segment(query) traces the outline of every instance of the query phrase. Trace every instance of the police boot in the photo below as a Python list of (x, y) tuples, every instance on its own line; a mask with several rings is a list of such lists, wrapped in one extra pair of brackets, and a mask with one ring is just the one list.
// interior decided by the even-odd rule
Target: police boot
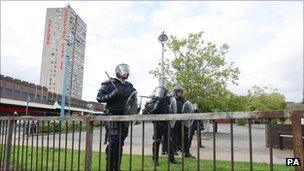
[(177, 160), (173, 157), (170, 157), (170, 163), (175, 164), (180, 164), (181, 162)]
[(169, 151), (168, 150), (170, 161), (170, 163), (176, 164), (180, 164), (180, 162), (176, 160), (174, 156), (173, 147), (171, 147)]
[(106, 171), (112, 171), (113, 169), (113, 159), (112, 155), (113, 151), (112, 153), (111, 148), (109, 144), (106, 148), (106, 154), (107, 152), (106, 157)]
[(156, 166), (159, 166), (159, 160), (158, 162), (159, 154), (159, 147), (157, 147), (153, 146), (153, 161)]
[(201, 143), (199, 146), (199, 148), (205, 148), (205, 145), (204, 147)]
[(169, 161), (171, 162), (169, 163), (176, 164), (180, 164), (181, 162), (174, 159)]
[(195, 156), (194, 156), (189, 152), (188, 151), (185, 155), (186, 158), (195, 158)]
[(113, 167), (113, 171), (121, 171), (119, 170), (120, 166), (120, 163), (118, 161), (118, 156), (119, 158), (118, 153), (118, 149), (117, 152), (116, 150), (114, 155), (113, 153), (112, 163)]
[(108, 145), (107, 150), (110, 150), (107, 156), (107, 171), (109, 170), (110, 171), (119, 171), (119, 166), (118, 159), (119, 157), (118, 152), (119, 154), (118, 149), (119, 148), (118, 143), (110, 143), (110, 145)]
[(161, 154), (164, 155), (166, 155), (167, 151), (167, 146), (166, 148), (163, 144), (161, 150), (162, 150)]

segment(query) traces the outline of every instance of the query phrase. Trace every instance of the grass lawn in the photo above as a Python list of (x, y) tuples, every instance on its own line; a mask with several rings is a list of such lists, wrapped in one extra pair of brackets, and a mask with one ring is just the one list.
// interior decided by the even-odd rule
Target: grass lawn
[[(14, 164), (15, 168), (18, 164), (18, 168), (25, 167), (29, 170), (31, 169), (31, 154), (33, 154), (32, 165), (32, 170), (36, 170), (36, 166), (38, 167), (37, 170), (51, 170), (54, 166), (54, 170), (58, 170), (58, 163), (59, 165), (59, 170), (64, 170), (65, 166), (67, 170), (77, 170), (79, 163), (80, 170), (84, 170), (84, 151), (80, 151), (80, 161), (78, 161), (78, 151), (74, 150), (74, 154), (71, 150), (67, 150), (66, 155), (66, 166), (64, 165), (65, 161), (65, 150), (61, 148), (49, 149), (48, 166), (46, 161), (47, 155), (47, 148), (38, 148), (38, 154), (35, 146), (33, 149), (33, 153), (31, 153), (31, 147), (23, 148), (23, 153), (22, 152), (22, 148), (23, 147), (19, 146), (19, 152), (16, 145), (15, 151), (12, 147), (11, 160), (11, 165), (13, 165), (13, 157), (15, 154)], [(132, 155), (132, 170), (141, 170), (141, 155)], [(200, 160), (200, 170), (208, 171), (213, 169), (213, 160)], [(185, 170), (196, 170), (197, 166), (197, 159), (190, 159), (186, 158), (185, 161)], [(230, 161), (219, 161), (219, 159), (216, 163), (217, 169), (218, 171), (226, 170), (230, 170)], [(92, 157), (92, 170), (98, 170), (99, 164), (99, 152), (93, 152)], [(152, 162), (152, 156), (144, 156), (144, 166), (145, 170), (153, 170), (154, 166)], [(249, 162), (235, 162), (235, 170), (249, 170)], [(129, 155), (125, 154), (122, 158), (121, 170), (129, 170)], [(269, 170), (269, 164), (263, 163), (253, 163), (253, 170)], [(160, 156), (160, 165), (156, 170), (167, 170), (167, 157)], [(274, 171), (283, 171), (294, 170), (294, 167), (289, 167), (282, 165), (274, 164)], [(106, 159), (105, 158), (105, 153), (102, 153), (101, 154), (101, 169), (105, 170)], [(171, 164), (170, 166), (171, 170), (181, 170), (183, 164)], [(3, 149), (1, 144), (0, 147), (0, 154)], [(72, 153), (73, 155), (73, 163), (71, 163)], [(19, 153), (19, 159), (17, 163), (17, 156)], [(59, 153), (60, 149), (60, 158), (58, 161)], [(27, 162), (26, 159), (26, 149), (27, 151)], [(177, 158), (177, 160), (181, 161), (181, 158)], [(23, 154), (23, 162), (21, 160)], [(43, 155), (43, 163), (41, 161)], [(54, 162), (53, 159), (53, 153), (54, 155)], [(37, 162), (36, 158), (39, 160)], [(105, 149), (102, 149), (104, 152)], [(15, 152), (14, 154), (13, 149)]]

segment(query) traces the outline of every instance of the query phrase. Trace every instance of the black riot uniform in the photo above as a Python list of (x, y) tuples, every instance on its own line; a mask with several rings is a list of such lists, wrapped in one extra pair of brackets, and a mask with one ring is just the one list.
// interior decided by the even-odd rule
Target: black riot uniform
[[(201, 134), (201, 131), (205, 129), (204, 128), (203, 121), (201, 120), (195, 120), (191, 126), (190, 129), (189, 141), (189, 145), (191, 148), (192, 141), (194, 134), (195, 130), (197, 134)], [(206, 147), (202, 145), (202, 141), (201, 140), (202, 140), (201, 136), (198, 137), (200, 138), (199, 141), (199, 146), (200, 148), (204, 148)], [(195, 108), (194, 113), (199, 113), (198, 109), (196, 109)], [(199, 131), (198, 129), (199, 127)]]
[[(168, 140), (168, 127), (170, 132), (171, 132), (170, 122), (166, 121), (156, 121), (152, 123), (154, 127), (153, 141), (153, 145), (152, 149), (153, 155), (153, 160), (156, 166), (160, 165), (159, 164), (158, 160), (159, 156), (159, 148), (161, 141), (162, 137), (163, 137), (165, 145), (167, 146)], [(145, 109), (143, 110), (143, 114), (165, 114), (169, 113), (170, 97), (167, 96), (167, 90), (165, 90), (163, 97), (154, 97), (145, 105)], [(178, 163), (175, 159), (173, 153), (173, 146), (172, 137), (169, 138), (170, 144), (170, 149), (168, 153), (169, 157), (171, 163)]]
[[(106, 103), (106, 114), (111, 115), (121, 115), (125, 113), (124, 108), (125, 110), (125, 105), (127, 100), (130, 96), (135, 90), (132, 84), (128, 82), (123, 83), (119, 80), (115, 78), (111, 78), (112, 82), (110, 80), (103, 82), (101, 87), (98, 92), (97, 97), (97, 101), (101, 103)], [(122, 154), (124, 142), (128, 134), (128, 126), (129, 128), (128, 122), (122, 122), (114, 121), (112, 122), (107, 122), (107, 136), (108, 144), (106, 148), (107, 160), (107, 171), (120, 171), (120, 165)], [(116, 86), (114, 88), (113, 82)]]
[[(173, 137), (174, 147), (175, 153), (180, 150), (183, 150), (185, 154), (185, 157), (195, 158), (191, 155), (190, 150), (190, 145), (189, 134), (190, 130), (189, 129), (185, 124), (183, 126), (182, 121), (176, 121), (176, 122), (173, 129)], [(174, 87), (174, 98), (176, 99), (177, 107), (177, 112), (178, 114), (183, 113), (182, 109), (184, 104), (186, 102), (185, 98), (181, 96), (183, 92), (183, 88), (179, 85), (178, 85)], [(184, 135), (182, 138), (182, 129), (184, 131)], [(183, 138), (184, 145), (182, 148), (182, 139)]]
[[(176, 121), (173, 129), (173, 138), (174, 146), (174, 150), (177, 151), (181, 150), (182, 140), (182, 134), (181, 136), (182, 130), (182, 122), (180, 121)], [(182, 107), (185, 101), (183, 97), (177, 96), (175, 94), (174, 98), (176, 98), (177, 106), (177, 112), (178, 114), (182, 113)], [(186, 133), (185, 131), (184, 133)]]
[(162, 137), (161, 141), (162, 149), (161, 147), (162, 153), (162, 155), (165, 155), (167, 152), (167, 144), (165, 139), (163, 138), (165, 137)]

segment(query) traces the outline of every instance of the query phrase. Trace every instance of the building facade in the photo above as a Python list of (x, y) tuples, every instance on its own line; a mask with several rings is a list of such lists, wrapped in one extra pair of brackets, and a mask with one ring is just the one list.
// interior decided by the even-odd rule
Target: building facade
[(84, 64), (85, 53), (86, 31), (86, 24), (75, 12), (69, 5), (64, 8), (48, 8), (47, 10), (45, 26), (44, 41), (42, 58), (40, 80), (40, 85), (47, 87), (50, 92), (53, 92), (58, 94), (62, 94), (62, 87), (64, 80), (64, 72), (67, 68), (66, 76), (67, 94), (68, 96), (71, 90), (71, 98), (82, 99), (83, 80)]
[[(43, 86), (32, 83), (7, 76), (1, 75), (0, 73), (0, 116), (12, 115), (16, 111), (20, 115), (26, 115), (26, 108), (25, 106), (28, 101), (29, 105), (34, 104), (39, 104), (40, 107), (29, 107), (28, 115), (35, 116), (58, 116), (60, 112), (60, 106), (54, 109), (55, 103), (61, 105), (61, 95), (53, 92), (48, 91), (47, 87), (43, 87)], [(72, 114), (76, 113), (75, 108), (80, 109), (94, 110), (92, 111), (96, 113), (104, 111), (105, 106), (106, 105), (91, 101), (86, 101), (75, 98), (71, 98), (71, 102), (66, 102), (66, 107), (69, 108), (69, 105), (72, 109)], [(46, 106), (50, 106), (50, 108), (46, 108)]]

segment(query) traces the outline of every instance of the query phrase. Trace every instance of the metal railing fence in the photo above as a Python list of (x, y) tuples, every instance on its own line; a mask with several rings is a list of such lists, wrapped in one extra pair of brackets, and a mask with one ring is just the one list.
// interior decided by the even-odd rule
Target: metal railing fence
[[(9, 116), (0, 118), (0, 168), (3, 170), (92, 170), (92, 167), (97, 170), (101, 170), (105, 168), (104, 154), (102, 152), (103, 126), (105, 122), (114, 121), (124, 121), (129, 122), (129, 139), (130, 143), (128, 160), (129, 170), (133, 170), (134, 164), (132, 166), (133, 154), (133, 127), (134, 123), (139, 123), (142, 125), (141, 134), (141, 170), (145, 170), (145, 125), (147, 122), (160, 121), (179, 121), (194, 120), (195, 122), (201, 120), (207, 120), (213, 124), (212, 138), (213, 144), (213, 149), (212, 166), (213, 170), (217, 170), (216, 141), (216, 120), (225, 120), (229, 122), (230, 134), (230, 169), (235, 171), (234, 150), (234, 128), (233, 124), (236, 119), (244, 119), (248, 121), (249, 155), (249, 170), (253, 170), (252, 122), (254, 120), (259, 120), (268, 125), (270, 133), (274, 120), (281, 118), (287, 118), (291, 120), (292, 124), (293, 147), (294, 157), (299, 158), (302, 165), (294, 168), (297, 170), (303, 170), (303, 156), (304, 152), (303, 145), (303, 130), (301, 130), (301, 118), (304, 118), (304, 111), (282, 111), (260, 112), (253, 112), (227, 112), (207, 113), (185, 114), (134, 115), (96, 116), (67, 116), (63, 118), (57, 117), (33, 117), (29, 116), (17, 117)], [(200, 152), (199, 143), (201, 134), (197, 134), (196, 170), (200, 170), (202, 166)], [(269, 168), (273, 171), (273, 153), (272, 136), (269, 136)], [(181, 161), (181, 170), (185, 170), (185, 157), (184, 150), (182, 150)], [(168, 149), (170, 149), (170, 135), (172, 132), (168, 123)], [(167, 170), (171, 169), (170, 161), (168, 154)], [(184, 129), (182, 129), (182, 145), (185, 145), (184, 138)], [(98, 139), (99, 145), (93, 144), (93, 139)], [(200, 130), (200, 124), (197, 124), (197, 130)], [(93, 166), (93, 160), (98, 164)], [(154, 170), (158, 169), (154, 164)], [(119, 150), (119, 154), (124, 152)]]

